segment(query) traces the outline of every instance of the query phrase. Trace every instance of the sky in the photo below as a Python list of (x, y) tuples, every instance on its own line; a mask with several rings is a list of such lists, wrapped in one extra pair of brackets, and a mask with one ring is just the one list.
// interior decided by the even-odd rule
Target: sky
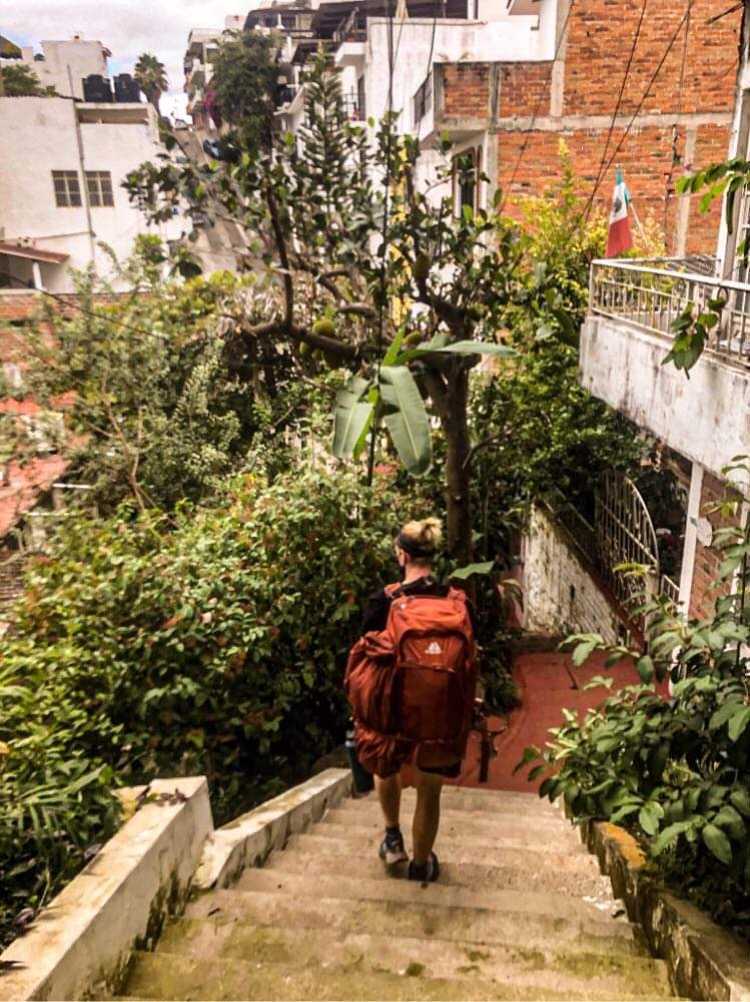
[(183, 73), (182, 66), (188, 33), (193, 27), (222, 28), (227, 15), (244, 14), (258, 5), (257, 0), (19, 0), (0, 0), (0, 33), (20, 45), (32, 45), (37, 49), (41, 40), (65, 40), (77, 33), (87, 40), (101, 40), (113, 55), (109, 67), (111, 77), (121, 72), (130, 72), (139, 55), (145, 51), (152, 52), (166, 65), (170, 83), (170, 94), (162, 99), (162, 111), (167, 114), (184, 114)]

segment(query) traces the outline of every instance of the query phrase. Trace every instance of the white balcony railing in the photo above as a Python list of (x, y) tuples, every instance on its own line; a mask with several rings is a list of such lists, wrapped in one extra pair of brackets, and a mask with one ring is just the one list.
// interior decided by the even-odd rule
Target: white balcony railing
[(714, 263), (712, 258), (695, 257), (685, 259), (597, 260), (592, 263), (590, 283), (590, 310), (593, 314), (626, 320), (643, 328), (674, 337), (673, 323), (688, 306), (692, 306), (694, 313), (707, 309), (710, 300), (725, 300), (727, 305), (720, 311), (720, 319), (710, 332), (706, 349), (750, 368), (750, 284), (716, 277), (713, 273)]

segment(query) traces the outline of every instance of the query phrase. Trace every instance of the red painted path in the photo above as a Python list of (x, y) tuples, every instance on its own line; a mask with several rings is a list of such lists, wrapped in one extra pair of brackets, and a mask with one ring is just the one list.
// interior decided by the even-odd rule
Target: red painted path
[[(522, 705), (507, 718), (490, 718), (490, 730), (498, 730), (507, 725), (507, 730), (494, 742), (499, 755), (491, 760), (488, 784), (478, 783), (480, 753), (479, 736), (472, 732), (462, 774), (456, 784), (462, 786), (480, 786), (491, 789), (530, 792), (536, 791), (543, 777), (531, 784), (526, 779), (530, 766), (513, 775), (514, 768), (528, 745), (544, 746), (549, 730), (563, 723), (562, 708), (577, 710), (582, 717), (588, 709), (597, 705), (619, 688), (640, 682), (632, 662), (622, 662), (610, 670), (603, 667), (604, 655), (594, 656), (582, 668), (573, 668), (569, 654), (551, 653), (519, 654), (514, 664), (513, 674), (520, 691)], [(615, 681), (610, 691), (601, 687), (584, 691), (584, 684), (596, 675), (613, 676)], [(580, 687), (574, 689), (567, 668), (572, 672)]]

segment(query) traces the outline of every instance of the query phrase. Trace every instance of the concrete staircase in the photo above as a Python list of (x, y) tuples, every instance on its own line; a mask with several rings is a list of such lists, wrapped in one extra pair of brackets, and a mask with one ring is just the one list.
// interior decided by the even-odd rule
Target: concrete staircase
[[(272, 854), (264, 867), (246, 870), (234, 888), (206, 893), (190, 903), (184, 916), (167, 927), (154, 953), (137, 953), (122, 997), (137, 999), (349, 1000), (594, 1000), (671, 998), (664, 964), (649, 957), (593, 859), (558, 811), (533, 795), (448, 787), (444, 792), (442, 824), (436, 847), (443, 869), (438, 883), (424, 886), (386, 875), (376, 853), (383, 825), (375, 798), (347, 801), (306, 832), (292, 837), (284, 850)], [(404, 791), (403, 831), (408, 832), (414, 792)]]

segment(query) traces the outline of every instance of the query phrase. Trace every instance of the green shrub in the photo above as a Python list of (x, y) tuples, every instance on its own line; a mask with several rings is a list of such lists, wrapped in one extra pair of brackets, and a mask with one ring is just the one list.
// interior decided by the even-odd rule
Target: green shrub
[[(595, 650), (609, 651), (608, 666), (626, 657), (632, 657), (643, 684), (624, 687), (579, 721), (577, 714), (564, 710), (565, 724), (551, 732), (552, 739), (543, 751), (528, 748), (519, 766), (535, 762), (528, 778), (535, 779), (548, 770), (539, 793), (552, 799), (562, 797), (576, 818), (598, 818), (625, 825), (643, 841), (652, 861), (673, 886), (710, 911), (716, 919), (750, 937), (750, 699), (748, 695), (750, 611), (745, 604), (745, 589), (719, 599), (710, 620), (685, 622), (667, 600), (660, 598), (645, 602), (650, 654), (642, 655), (623, 647), (607, 647), (598, 635), (579, 635), (569, 638), (574, 664), (581, 665)], [(728, 580), (740, 566), (746, 586), (750, 533), (732, 528), (717, 531), (718, 544), (727, 550), (721, 576)], [(672, 682), (671, 699), (664, 698), (655, 685), (669, 676)], [(597, 677), (591, 684), (611, 686), (612, 678)]]
[(92, 761), (83, 748), (76, 748), (75, 736), (87, 711), (68, 695), (44, 686), (36, 673), (27, 674), (26, 665), (2, 659), (0, 673), (0, 949), (25, 927), (36, 909), (49, 900), (83, 864), (87, 850), (113, 833), (119, 814), (119, 804), (112, 790), (112, 770), (102, 763)]
[(86, 848), (109, 837), (118, 816), (112, 786), (146, 781), (157, 776), (207, 774), (218, 824), (306, 775), (313, 761), (343, 739), (346, 713), (341, 681), (347, 651), (358, 629), (364, 598), (395, 572), (391, 544), (395, 526), (412, 512), (396, 511), (396, 496), (380, 485), (367, 492), (350, 473), (327, 474), (311, 469), (278, 477), (272, 485), (259, 476), (237, 479), (221, 505), (205, 509), (184, 506), (172, 517), (123, 509), (109, 520), (95, 521), (76, 513), (65, 520), (51, 557), (38, 558), (30, 569), (13, 636), (4, 640), (0, 661), (0, 886), (2, 935), (11, 935), (9, 922), (24, 904), (35, 908), (79, 868)]

